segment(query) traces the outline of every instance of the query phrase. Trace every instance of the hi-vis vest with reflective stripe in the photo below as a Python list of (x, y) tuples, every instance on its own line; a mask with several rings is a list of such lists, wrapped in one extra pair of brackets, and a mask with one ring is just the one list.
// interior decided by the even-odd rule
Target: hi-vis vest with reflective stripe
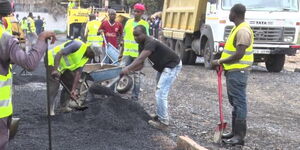
[(7, 26), (6, 31), (12, 35), (13, 31), (12, 33), (12, 25), (11, 21), (9, 17), (4, 17), (5, 21), (6, 19)]
[[(7, 117), (11, 115), (13, 111), (12, 100), (12, 77), (11, 70), (9, 67), (8, 74), (6, 75), (0, 75), (0, 118), (3, 118)], [(2, 36), (2, 35), (5, 30), (4, 29), (0, 23), (0, 41)]]
[[(58, 69), (58, 72), (59, 70), (62, 74), (65, 70), (69, 70), (73, 71), (77, 69), (78, 68), (82, 67), (88, 62), (89, 58), (85, 57), (84, 54), (86, 53), (87, 47), (90, 45), (84, 43), (78, 39), (75, 39), (83, 44), (81, 46), (77, 51), (70, 54), (66, 56), (62, 56)], [(68, 41), (48, 51), (48, 65), (50, 66), (54, 66), (54, 63), (55, 55), (64, 48), (67, 43), (72, 41)]]
[(148, 32), (149, 26), (149, 25), (147, 21), (141, 19), (135, 26), (134, 24), (134, 19), (129, 19), (126, 23), (124, 29), (125, 34), (124, 39), (124, 50), (123, 55), (125, 56), (138, 57), (139, 53), (138, 52), (138, 44), (134, 39), (133, 33), (134, 27), (137, 25), (141, 25), (145, 26), (147, 31), (147, 35), (149, 35), (149, 30)]
[(28, 27), (27, 33), (30, 33), (29, 28), (30, 28), (32, 33), (35, 33), (36, 32), (35, 21), (30, 17), (26, 17), (29, 19), (27, 19), (29, 24), (31, 25)]
[(100, 27), (101, 23), (100, 21), (96, 20), (91, 20), (93, 21), (89, 21), (87, 24), (88, 33), (87, 42), (90, 43), (96, 44), (97, 46), (102, 47), (103, 43), (103, 39), (102, 36), (98, 35), (97, 35), (99, 27)]
[(242, 28), (248, 28), (251, 32), (251, 36), (252, 40), (251, 44), (246, 50), (244, 55), (238, 62), (230, 64), (225, 64), (224, 62), (223, 66), (225, 70), (240, 69), (246, 68), (252, 65), (253, 63), (254, 58), (253, 53), (253, 48), (254, 36), (253, 32), (248, 23), (244, 22), (238, 26), (233, 28), (226, 42), (224, 49), (223, 53), (222, 51), (221, 59), (227, 58), (235, 54), (236, 53), (236, 49), (234, 45), (234, 40), (238, 31)]

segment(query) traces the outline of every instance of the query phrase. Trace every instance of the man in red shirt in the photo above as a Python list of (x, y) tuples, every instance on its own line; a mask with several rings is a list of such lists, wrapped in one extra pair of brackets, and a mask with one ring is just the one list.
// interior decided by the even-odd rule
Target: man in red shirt
[(115, 21), (116, 17), (116, 11), (113, 9), (109, 9), (108, 12), (109, 20), (104, 20), (99, 29), (101, 31), (99, 32), (104, 32), (105, 37), (107, 42), (111, 43), (115, 48), (118, 48), (123, 46), (119, 46), (123, 44), (123, 36), (122, 38), (123, 32), (123, 25), (119, 22), (117, 22)]

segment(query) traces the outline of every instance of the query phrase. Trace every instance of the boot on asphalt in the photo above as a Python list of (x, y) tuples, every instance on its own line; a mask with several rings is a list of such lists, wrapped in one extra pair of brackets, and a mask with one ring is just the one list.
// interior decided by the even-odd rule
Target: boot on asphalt
[(226, 144), (233, 146), (240, 145), (244, 145), (244, 139), (246, 135), (247, 126), (246, 124), (246, 120), (240, 120), (236, 119), (235, 121), (235, 125), (234, 136), (232, 138), (228, 139), (223, 139), (223, 142)]
[(235, 122), (235, 117), (232, 117), (232, 131), (228, 133), (223, 133), (222, 135), (222, 139), (229, 139), (233, 137), (234, 136)]
[(148, 121), (149, 125), (150, 125), (155, 128), (158, 129), (162, 130), (166, 130), (168, 127), (169, 126), (163, 123), (159, 120), (150, 120)]

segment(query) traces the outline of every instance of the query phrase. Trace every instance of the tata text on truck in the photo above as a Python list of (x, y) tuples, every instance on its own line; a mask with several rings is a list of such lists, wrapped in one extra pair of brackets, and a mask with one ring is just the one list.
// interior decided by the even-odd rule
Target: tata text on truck
[(268, 71), (273, 72), (280, 72), (283, 68), (286, 55), (296, 55), (296, 50), (300, 48), (300, 45), (297, 45), (300, 23), (299, 0), (208, 0), (190, 0), (188, 3), (184, 0), (165, 0), (163, 14), (163, 34), (166, 39), (166, 43), (171, 47), (175, 49), (176, 53), (179, 54), (184, 64), (191, 64), (195, 63), (196, 57), (201, 55), (204, 59), (204, 64), (206, 68), (211, 68), (210, 63), (214, 58), (219, 57), (224, 47), (227, 38), (234, 24), (228, 20), (231, 7), (237, 3), (241, 3), (246, 6), (247, 10), (245, 18), (250, 25), (254, 32), (255, 39), (254, 44), (254, 52), (255, 62), (264, 62)]

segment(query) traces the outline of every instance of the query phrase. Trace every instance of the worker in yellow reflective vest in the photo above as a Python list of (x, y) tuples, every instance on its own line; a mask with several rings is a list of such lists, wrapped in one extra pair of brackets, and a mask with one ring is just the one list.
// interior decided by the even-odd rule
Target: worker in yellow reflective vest
[[(138, 3), (134, 5), (134, 18), (128, 20), (125, 25), (124, 28), (124, 48), (120, 50), (119, 60), (120, 59), (122, 59), (121, 65), (126, 66), (127, 66), (133, 62), (135, 58), (137, 58), (139, 54), (138, 49), (138, 44), (135, 40), (133, 34), (134, 29), (137, 25), (141, 25), (145, 26), (147, 33), (148, 36), (149, 34), (149, 26), (148, 22), (142, 19), (142, 15), (143, 15), (145, 10), (145, 6), (142, 4)], [(140, 74), (139, 72), (134, 74), (134, 85), (131, 98), (133, 100), (137, 100), (139, 99), (140, 87)]]
[(12, 36), (13, 33), (12, 28), (12, 24), (9, 16), (5, 17), (3, 17), (4, 26), (7, 32), (11, 34)]
[(27, 18), (26, 17), (22, 17), (24, 18), (20, 21), (21, 27), (21, 28), (24, 34), (26, 35), (28, 28), (27, 22)]
[(247, 126), (246, 124), (247, 110), (246, 89), (249, 72), (254, 59), (253, 54), (253, 48), (254, 36), (253, 32), (248, 23), (246, 23), (244, 19), (246, 10), (245, 6), (241, 4), (235, 4), (231, 9), (229, 17), (230, 21), (234, 22), (235, 26), (232, 30), (227, 40), (223, 51), (221, 57), (221, 59), (212, 61), (212, 66), (217, 66), (222, 65), (225, 71), (227, 91), (230, 104), (233, 106), (232, 115), (232, 132), (227, 134), (222, 134), (223, 142), (232, 146), (237, 145), (244, 145), (244, 140), (246, 133)]
[[(38, 65), (41, 59), (44, 55), (44, 53), (47, 49), (47, 43), (44, 41), (49, 38), (52, 38), (54, 43), (55, 37), (54, 32), (44, 32), (39, 35), (37, 42), (32, 50), (28, 51), (28, 53), (24, 52), (19, 46), (19, 41), (4, 29), (2, 22), (0, 22), (0, 43), (2, 43), (0, 47), (0, 150), (5, 150), (7, 147), (10, 134), (9, 129), (11, 117), (13, 113), (12, 93), (12, 81), (11, 64), (16, 64), (30, 71), (34, 70)], [(0, 21), (4, 17), (11, 13), (11, 6), (9, 0), (0, 1)]]
[[(48, 51), (48, 64), (45, 64), (48, 68), (51, 75), (49, 88), (50, 98), (50, 115), (53, 116), (55, 115), (55, 98), (58, 92), (60, 83), (59, 80), (61, 80), (67, 87), (71, 92), (71, 94), (70, 96), (65, 88), (64, 87), (61, 93), (60, 102), (61, 112), (71, 112), (73, 107), (78, 107), (77, 104), (69, 100), (71, 96), (74, 99), (78, 99), (78, 95), (77, 88), (80, 77), (81, 77), (82, 69), (87, 62), (91, 59), (101, 54), (101, 51), (92, 44), (91, 43), (87, 44), (78, 39), (74, 39), (76, 40), (71, 40), (59, 45)], [(77, 103), (81, 103), (80, 101)]]
[[(97, 35), (98, 31), (101, 25), (101, 21), (97, 20), (96, 21), (96, 16), (93, 14), (92, 13), (89, 17), (89, 21), (90, 20), (86, 25), (85, 32), (86, 43), (88, 43), (92, 44), (97, 48), (102, 51), (103, 39), (101, 35)], [(97, 62), (100, 62), (100, 58), (95, 58), (93, 59)]]
[(27, 27), (26, 41), (27, 45), (26, 43), (26, 47), (27, 51), (29, 49), (31, 49), (31, 48), (36, 41), (37, 37), (35, 23), (34, 18), (32, 12), (30, 12), (27, 18), (27, 23), (28, 29)]

